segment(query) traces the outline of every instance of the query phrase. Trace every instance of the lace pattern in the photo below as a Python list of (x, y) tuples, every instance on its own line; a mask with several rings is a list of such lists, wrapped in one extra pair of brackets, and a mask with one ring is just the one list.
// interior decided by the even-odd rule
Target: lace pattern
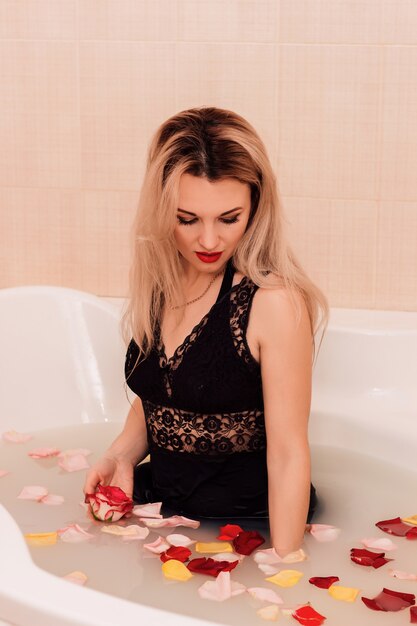
[(216, 414), (206, 414), (191, 412), (175, 408), (156, 405), (148, 401), (143, 401), (144, 409), (150, 444), (165, 450), (210, 455), (228, 454), (239, 452), (259, 451), (266, 449), (266, 437), (263, 410), (248, 410), (239, 412)]
[(259, 365), (252, 355), (246, 340), (246, 333), (249, 315), (254, 293), (258, 287), (247, 277), (243, 277), (238, 289), (232, 292), (230, 300), (230, 326), (235, 346), (238, 354), (251, 369), (259, 369)]

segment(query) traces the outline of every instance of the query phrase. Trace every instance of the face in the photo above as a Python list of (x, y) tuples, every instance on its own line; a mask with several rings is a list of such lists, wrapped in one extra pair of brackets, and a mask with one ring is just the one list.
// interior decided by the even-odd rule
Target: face
[(204, 177), (199, 177), (186, 173), (181, 176), (179, 187), (179, 206), (177, 212), (177, 222), (174, 232), (176, 244), (185, 264), (199, 272), (218, 272), (231, 256), (244, 233), (250, 216), (251, 201), (250, 186), (233, 178), (226, 178), (211, 183)]

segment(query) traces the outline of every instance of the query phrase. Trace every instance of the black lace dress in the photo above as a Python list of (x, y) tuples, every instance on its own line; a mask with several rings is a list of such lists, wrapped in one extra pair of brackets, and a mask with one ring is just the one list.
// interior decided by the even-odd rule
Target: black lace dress
[[(125, 369), (127, 384), (142, 400), (146, 423), (150, 462), (140, 464), (135, 468), (134, 499), (140, 503), (161, 501), (169, 510), (189, 517), (216, 518), (268, 517), (266, 442), (260, 365), (252, 356), (246, 340), (246, 331), (253, 297), (258, 287), (247, 276), (232, 288), (234, 267), (229, 259), (216, 302), (178, 348), (170, 359), (166, 357), (159, 327), (156, 332), (156, 341), (151, 353), (134, 367), (138, 356), (138, 345), (132, 340), (127, 351)], [(309, 519), (313, 513), (315, 502), (315, 489), (311, 486)]]

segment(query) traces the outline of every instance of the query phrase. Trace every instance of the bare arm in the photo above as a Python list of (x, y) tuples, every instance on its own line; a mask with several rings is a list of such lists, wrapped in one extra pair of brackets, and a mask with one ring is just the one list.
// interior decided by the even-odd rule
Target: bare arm
[(300, 321), (296, 324), (294, 307), (286, 290), (262, 290), (257, 307), (257, 321), (263, 389), (267, 443), (268, 490), (270, 527), (272, 544), (280, 556), (299, 549), (302, 544), (308, 510), (310, 490), (310, 453), (308, 441), (308, 421), (311, 399), (312, 355), (312, 339), (308, 314), (302, 297), (298, 295), (302, 313)]
[(103, 455), (88, 472), (84, 486), (84, 494), (93, 493), (96, 489), (98, 484), (119, 486), (131, 498), (133, 491), (133, 472), (134, 466), (145, 458), (148, 453), (146, 426), (142, 403), (139, 397), (136, 397), (127, 416), (123, 430), (113, 442)]

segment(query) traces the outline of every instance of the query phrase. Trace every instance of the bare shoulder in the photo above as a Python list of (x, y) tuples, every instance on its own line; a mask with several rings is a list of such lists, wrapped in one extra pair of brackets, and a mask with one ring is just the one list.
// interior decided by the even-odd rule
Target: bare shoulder
[(266, 278), (265, 286), (259, 287), (254, 298), (252, 311), (255, 333), (259, 344), (288, 339), (296, 334), (301, 335), (311, 336), (310, 321), (305, 301), (303, 295), (298, 291), (285, 287), (276, 275), (269, 274)]

